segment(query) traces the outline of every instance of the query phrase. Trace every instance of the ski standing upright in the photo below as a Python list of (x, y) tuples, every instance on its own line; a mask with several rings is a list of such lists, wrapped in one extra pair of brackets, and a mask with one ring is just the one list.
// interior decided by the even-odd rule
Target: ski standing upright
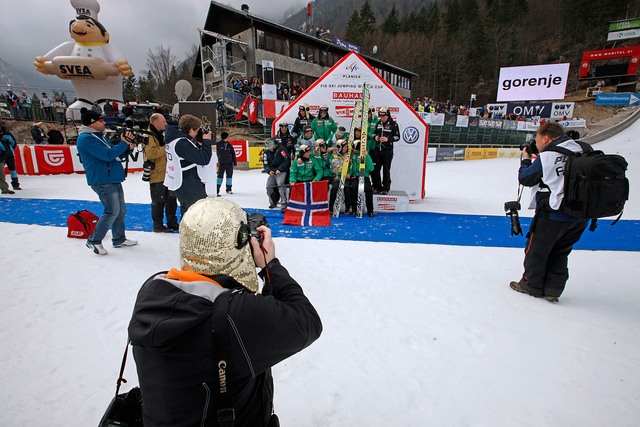
[(362, 218), (365, 204), (365, 174), (366, 156), (364, 153), (366, 149), (367, 138), (368, 120), (367, 112), (369, 108), (370, 93), (369, 88), (369, 83), (365, 82), (363, 85), (361, 135), (360, 147), (359, 168), (358, 195), (356, 209), (356, 217)]
[(344, 199), (344, 188), (349, 165), (354, 137), (355, 128), (358, 122), (358, 118), (362, 113), (362, 102), (357, 100), (355, 107), (350, 131), (347, 142), (348, 146), (348, 150), (342, 166), (339, 186), (336, 195), (336, 197), (333, 208), (333, 217), (338, 218), (340, 214), (340, 210)]

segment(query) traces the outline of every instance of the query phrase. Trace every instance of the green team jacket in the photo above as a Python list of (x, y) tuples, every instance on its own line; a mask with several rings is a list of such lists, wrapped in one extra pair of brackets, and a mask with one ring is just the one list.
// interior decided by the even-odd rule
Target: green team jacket
[(373, 137), (375, 131), (379, 120), (377, 116), (373, 115), (372, 120), (368, 122), (367, 135), (367, 150), (368, 152), (372, 152), (375, 148), (375, 141)]
[(335, 132), (338, 128), (334, 120), (330, 118), (324, 119), (318, 117), (313, 120), (310, 126), (315, 134), (316, 139), (320, 138), (330, 142)]
[(311, 157), (308, 161), (303, 161), (302, 165), (298, 165), (297, 158), (292, 161), (290, 176), (290, 183), (306, 182), (316, 180), (315, 178), (318, 172), (322, 173), (322, 170), (317, 170), (315, 163)]
[(314, 164), (314, 169), (316, 170), (316, 174), (313, 180), (316, 181), (322, 180), (324, 178), (333, 178), (332, 163), (333, 156), (332, 152), (328, 152), (319, 154), (312, 157)]
[[(359, 157), (360, 157), (359, 153), (352, 152), (351, 157), (350, 164), (348, 172), (351, 177), (359, 177), (359, 167), (360, 169), (359, 161)], [(367, 153), (365, 163), (365, 177), (369, 177), (370, 173), (374, 170), (374, 164), (369, 154)]]

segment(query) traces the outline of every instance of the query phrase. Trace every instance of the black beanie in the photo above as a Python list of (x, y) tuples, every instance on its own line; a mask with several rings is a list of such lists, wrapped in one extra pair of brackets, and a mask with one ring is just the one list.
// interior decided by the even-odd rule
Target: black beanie
[(224, 140), (227, 138), (228, 138), (229, 134), (227, 132), (223, 131), (221, 134), (221, 139)]
[(101, 118), (100, 114), (92, 110), (88, 110), (84, 107), (81, 111), (81, 120), (83, 124), (83, 125), (88, 126), (100, 120), (101, 120)]

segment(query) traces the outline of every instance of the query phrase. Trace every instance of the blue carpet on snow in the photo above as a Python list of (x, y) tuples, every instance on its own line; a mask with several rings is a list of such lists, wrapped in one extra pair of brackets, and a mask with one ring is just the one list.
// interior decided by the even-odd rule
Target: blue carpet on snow
[[(337, 219), (333, 218), (331, 227), (299, 227), (282, 225), (283, 214), (276, 210), (247, 209), (250, 213), (259, 212), (266, 216), (275, 237), (388, 242), (524, 248), (526, 238), (522, 236), (510, 236), (510, 219), (502, 216), (468, 215), (416, 212), (402, 213), (377, 213), (374, 219), (366, 216), (360, 219), (353, 216), (341, 216)], [(2, 197), (0, 201), (0, 222), (66, 227), (67, 216), (79, 210), (86, 209), (100, 216), (103, 210), (100, 201), (45, 199), (31, 199)], [(599, 220), (597, 230), (593, 232), (586, 231), (574, 249), (640, 251), (640, 220), (622, 220), (613, 226), (611, 220)], [(126, 230), (153, 231), (149, 204), (127, 203)], [(526, 234), (531, 218), (521, 218), (522, 227)]]

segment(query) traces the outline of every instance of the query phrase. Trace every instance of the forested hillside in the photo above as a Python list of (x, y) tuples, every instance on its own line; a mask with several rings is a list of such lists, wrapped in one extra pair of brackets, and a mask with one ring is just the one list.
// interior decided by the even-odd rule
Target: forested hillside
[[(326, 26), (334, 34), (360, 46), (364, 54), (373, 55), (373, 46), (378, 47), (375, 57), (419, 74), (412, 87), (413, 96), (428, 96), (457, 103), (467, 103), (470, 92), (478, 94), (478, 103), (495, 100), (496, 83), (501, 67), (562, 62), (571, 62), (570, 79), (575, 83), (582, 54), (585, 50), (594, 50), (614, 47), (614, 42), (607, 42), (608, 23), (612, 21), (640, 17), (640, 0), (436, 0), (432, 1), (400, 0), (318, 0), (311, 4), (315, 11), (314, 26)], [(288, 19), (286, 25), (298, 28), (306, 13), (306, 9)], [(639, 43), (638, 38), (617, 42), (616, 46), (635, 45)]]

